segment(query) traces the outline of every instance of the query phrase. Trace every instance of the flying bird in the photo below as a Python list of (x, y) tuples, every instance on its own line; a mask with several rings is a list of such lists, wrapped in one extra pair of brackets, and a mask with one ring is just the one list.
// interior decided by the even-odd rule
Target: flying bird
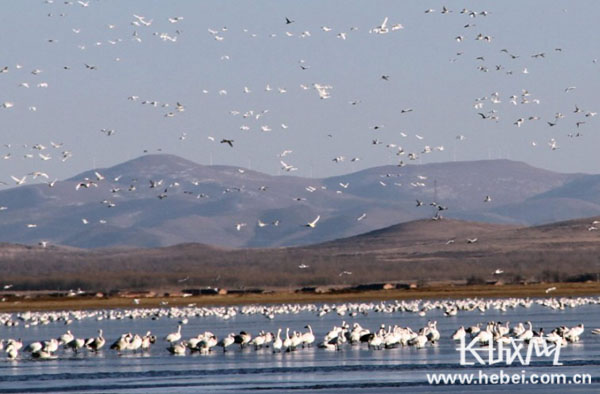
[(284, 163), (286, 162), (280, 161), (281, 166), (282, 164), (282, 169), (288, 172), (293, 171), (295, 171), (299, 169), (291, 165)]
[(21, 185), (25, 183), (27, 177), (26, 175), (21, 178), (20, 179), (16, 177), (11, 175), (11, 177), (15, 182), (17, 185)]
[(320, 219), (320, 215), (316, 217), (312, 222), (308, 222), (305, 226), (306, 227), (315, 228), (317, 223)]
[(231, 147), (233, 147), (233, 144), (234, 140), (230, 139), (223, 139), (219, 142), (223, 144), (224, 143), (228, 144)]

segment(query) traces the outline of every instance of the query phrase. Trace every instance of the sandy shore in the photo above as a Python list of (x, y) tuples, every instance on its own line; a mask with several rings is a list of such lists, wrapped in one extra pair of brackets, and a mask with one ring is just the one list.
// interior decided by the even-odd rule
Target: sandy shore
[[(362, 301), (404, 299), (462, 298), (467, 297), (485, 297), (490, 298), (513, 297), (536, 297), (600, 295), (600, 282), (591, 283), (549, 283), (525, 285), (504, 285), (500, 286), (488, 285), (458, 286), (432, 286), (419, 289), (403, 290), (393, 290), (340, 292), (319, 294), (311, 293), (297, 293), (286, 291), (277, 291), (260, 294), (208, 295), (188, 297), (165, 297), (139, 298), (139, 304), (134, 303), (133, 298), (121, 297), (100, 298), (90, 297), (65, 297), (61, 298), (40, 296), (36, 297), (9, 297), (4, 302), (0, 302), (0, 312), (7, 312), (82, 309), (131, 308), (182, 306), (193, 304), (198, 306), (207, 305), (238, 305), (260, 303), (300, 303)], [(557, 289), (549, 293), (545, 291), (553, 286)]]

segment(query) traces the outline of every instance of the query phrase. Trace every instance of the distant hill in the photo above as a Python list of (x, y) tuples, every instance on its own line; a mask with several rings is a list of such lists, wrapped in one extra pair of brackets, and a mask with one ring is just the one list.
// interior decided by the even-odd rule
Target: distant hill
[[(357, 235), (399, 223), (433, 217), (437, 209), (432, 202), (448, 208), (440, 212), (444, 217), (490, 223), (528, 225), (600, 215), (600, 175), (561, 174), (535, 168), (519, 162), (499, 160), (377, 167), (342, 176), (320, 179), (313, 179), (290, 176), (273, 176), (237, 167), (200, 165), (173, 155), (147, 155), (112, 167), (88, 171), (49, 187), (45, 184), (26, 185), (0, 191), (0, 205), (7, 209), (0, 211), (0, 241), (34, 245), (39, 242), (85, 248), (128, 247), (157, 247), (188, 243), (197, 243), (230, 247), (268, 247), (306, 245)], [(320, 220), (314, 229), (303, 226), (319, 215)], [(493, 199), (489, 202), (483, 202), (487, 194)], [(423, 206), (417, 207), (416, 200), (423, 201)]]
[(600, 230), (594, 230), (595, 225), (600, 227), (600, 218), (596, 217), (531, 227), (469, 222), (450, 219), (413, 221), (351, 237), (309, 246), (261, 249), (257, 248), (238, 249), (222, 248), (194, 243), (183, 244), (161, 248), (131, 249), (81, 249), (51, 245), (46, 247), (0, 244), (0, 267), (4, 282), (14, 284), (15, 289), (58, 289), (81, 288), (87, 290), (170, 288), (202, 288), (206, 287), (241, 288), (265, 287), (294, 288), (305, 286), (345, 285), (381, 282), (448, 281), (468, 281), (472, 283), (501, 280), (507, 283), (526, 281), (598, 280), (600, 276)]

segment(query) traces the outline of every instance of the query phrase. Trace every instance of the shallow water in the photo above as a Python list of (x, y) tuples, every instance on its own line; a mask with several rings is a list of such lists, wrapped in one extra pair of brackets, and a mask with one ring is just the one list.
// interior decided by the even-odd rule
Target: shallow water
[[(69, 329), (79, 338), (96, 336), (98, 327), (103, 329), (107, 344), (97, 355), (84, 350), (75, 355), (71, 350), (60, 350), (56, 360), (32, 360), (24, 350), (17, 361), (0, 360), (0, 393), (27, 392), (169, 393), (215, 391), (324, 392), (397, 392), (468, 391), (468, 386), (433, 386), (427, 383), (426, 373), (479, 372), (474, 368), (460, 366), (456, 344), (449, 338), (456, 328), (489, 321), (532, 322), (535, 328), (544, 327), (547, 332), (560, 325), (573, 326), (584, 322), (586, 330), (578, 343), (569, 345), (561, 350), (560, 357), (563, 366), (553, 366), (550, 361), (534, 361), (528, 366), (483, 367), (484, 373), (491, 374), (502, 369), (507, 373), (564, 373), (569, 376), (578, 373), (591, 373), (593, 386), (555, 385), (528, 385), (527, 389), (541, 392), (558, 391), (597, 392), (600, 381), (600, 336), (591, 334), (591, 328), (600, 327), (599, 305), (587, 305), (560, 311), (534, 305), (530, 309), (520, 308), (503, 312), (497, 310), (461, 312), (456, 317), (445, 317), (440, 309), (431, 311), (424, 318), (409, 312), (359, 314), (355, 317), (341, 317), (332, 312), (320, 318), (313, 312), (279, 315), (270, 320), (261, 315), (237, 315), (229, 320), (213, 317), (189, 318), (189, 323), (182, 328), (183, 338), (189, 338), (208, 330), (221, 338), (229, 333), (243, 330), (255, 334), (262, 330), (276, 332), (278, 328), (303, 331), (306, 324), (311, 324), (318, 342), (335, 325), (340, 325), (343, 319), (350, 324), (356, 321), (375, 332), (381, 324), (396, 324), (417, 330), (431, 320), (437, 320), (442, 339), (438, 343), (418, 350), (411, 346), (371, 351), (365, 344), (359, 346), (343, 345), (339, 351), (328, 351), (315, 347), (299, 349), (294, 352), (273, 354), (270, 349), (236, 348), (225, 353), (217, 347), (209, 356), (196, 354), (179, 357), (170, 355), (166, 349), (165, 335), (176, 330), (178, 319), (162, 318), (156, 320), (144, 319), (102, 320), (87, 319), (74, 322), (67, 326), (63, 323), (52, 323), (42, 326), (0, 327), (0, 338), (22, 338), (25, 343), (57, 337)], [(125, 352), (121, 355), (107, 347), (123, 333), (128, 332), (143, 334), (149, 330), (159, 338), (150, 351), (136, 354)], [(477, 391), (515, 391), (515, 385), (476, 386)]]

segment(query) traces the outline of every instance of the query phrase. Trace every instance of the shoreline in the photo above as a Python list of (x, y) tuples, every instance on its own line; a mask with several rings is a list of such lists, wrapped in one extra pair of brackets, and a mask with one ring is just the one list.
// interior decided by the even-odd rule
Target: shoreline
[[(256, 294), (239, 294), (159, 297), (138, 298), (136, 304), (133, 297), (119, 297), (99, 298), (91, 296), (67, 297), (30, 296), (11, 297), (0, 303), (0, 311), (5, 313), (31, 311), (134, 308), (185, 306), (193, 304), (197, 306), (226, 306), (255, 304), (341, 302), (390, 300), (468, 298), (546, 297), (567, 296), (600, 296), (600, 281), (589, 283), (541, 283), (525, 285), (466, 285), (456, 286), (446, 285), (430, 286), (416, 289), (361, 291), (341, 291), (325, 293), (308, 293), (285, 291), (278, 291)], [(546, 290), (553, 287), (557, 289), (546, 294)]]

